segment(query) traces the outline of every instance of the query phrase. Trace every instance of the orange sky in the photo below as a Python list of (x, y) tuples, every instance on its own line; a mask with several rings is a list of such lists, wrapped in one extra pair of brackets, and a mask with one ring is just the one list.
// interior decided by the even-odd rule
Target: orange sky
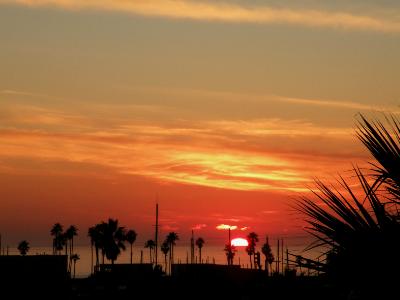
[(226, 235), (215, 228), (221, 224), (237, 226), (241, 236), (253, 230), (261, 235), (284, 236), (304, 235), (301, 217), (290, 208), (299, 195), (307, 193), (315, 177), (331, 180), (339, 173), (349, 177), (352, 164), (364, 164), (369, 158), (354, 135), (356, 115), (360, 112), (372, 116), (386, 110), (397, 114), (400, 89), (396, 81), (400, 74), (398, 54), (400, 23), (387, 12), (400, 10), (396, 4), (381, 4), (377, 1), (360, 1), (333, 3), (257, 1), (251, 7), (244, 1), (134, 1), (0, 1), (0, 66), (0, 232), (9, 244), (25, 238), (37, 244), (47, 244), (52, 223), (75, 224), (81, 229), (80, 243), (86, 243), (86, 228), (111, 216), (138, 232), (140, 241), (151, 239), (155, 201), (159, 201), (163, 234), (173, 229), (186, 239), (193, 227), (209, 241), (220, 243)]

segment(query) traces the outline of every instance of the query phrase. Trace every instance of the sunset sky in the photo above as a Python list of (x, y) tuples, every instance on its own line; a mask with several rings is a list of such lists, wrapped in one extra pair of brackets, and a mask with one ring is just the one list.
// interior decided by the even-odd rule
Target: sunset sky
[(0, 0), (0, 232), (9, 244), (28, 238), (32, 244), (45, 244), (50, 242), (49, 229), (55, 222), (77, 225), (80, 230), (80, 243), (86, 243), (87, 227), (109, 217), (118, 218), (122, 224), (137, 231), (140, 242), (152, 237), (156, 198), (160, 204), (162, 235), (174, 229), (185, 241), (192, 227), (207, 240), (218, 242), (225, 238), (225, 233), (215, 229), (220, 224), (237, 226), (236, 236), (244, 235), (253, 230), (263, 236), (303, 236), (301, 216), (293, 212), (290, 205), (311, 187), (314, 177), (331, 180), (338, 174), (348, 176), (353, 164), (361, 164), (370, 158), (355, 137), (355, 123), (359, 112), (371, 116), (379, 115), (382, 111), (397, 114), (400, 94), (400, 2), (390, 0), (316, 1), (254, 0), (189, 1), (185, 0)]

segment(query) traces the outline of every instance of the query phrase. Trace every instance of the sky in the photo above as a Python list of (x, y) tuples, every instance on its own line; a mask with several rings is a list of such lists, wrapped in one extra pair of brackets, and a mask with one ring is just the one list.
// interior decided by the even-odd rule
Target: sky
[(354, 136), (358, 113), (372, 117), (381, 116), (382, 112), (398, 114), (400, 62), (400, 5), (398, 1), (355, 0), (351, 1), (281, 1), (97, 0), (0, 0), (0, 232), (7, 243), (14, 244), (25, 238), (40, 246), (50, 242), (49, 230), (53, 223), (74, 224), (80, 229), (79, 243), (87, 243), (87, 227), (109, 217), (118, 218), (122, 225), (137, 230), (139, 243), (152, 237), (155, 203), (160, 203), (161, 235), (177, 230), (185, 243), (192, 228), (209, 243), (222, 243), (227, 233), (216, 229), (219, 224), (237, 226), (235, 236), (243, 236), (254, 230), (261, 236), (304, 236), (304, 220), (292, 207), (299, 195), (308, 195), (316, 177), (333, 182), (339, 174), (350, 178), (353, 165), (362, 164), (371, 159)]

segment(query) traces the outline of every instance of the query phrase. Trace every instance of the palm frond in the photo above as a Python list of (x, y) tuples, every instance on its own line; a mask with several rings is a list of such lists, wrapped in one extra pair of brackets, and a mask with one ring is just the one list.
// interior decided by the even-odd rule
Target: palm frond
[(371, 121), (367, 120), (363, 115), (360, 115), (361, 120), (357, 123), (357, 136), (366, 147), (373, 157), (376, 159), (377, 163), (372, 164), (372, 170), (376, 178), (375, 186), (384, 183), (387, 190), (392, 196), (392, 200), (400, 204), (400, 121), (393, 116), (389, 117), (385, 116), (386, 126), (380, 120)]

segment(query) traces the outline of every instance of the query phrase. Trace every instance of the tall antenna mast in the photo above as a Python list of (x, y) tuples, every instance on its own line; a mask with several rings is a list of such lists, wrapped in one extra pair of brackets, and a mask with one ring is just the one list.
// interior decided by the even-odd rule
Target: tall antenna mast
[(194, 232), (192, 228), (191, 244), (191, 264), (195, 263), (194, 262)]
[(157, 267), (158, 263), (158, 226), (159, 228), (158, 221), (158, 198), (157, 196), (156, 209), (156, 217), (155, 234), (155, 264)]

